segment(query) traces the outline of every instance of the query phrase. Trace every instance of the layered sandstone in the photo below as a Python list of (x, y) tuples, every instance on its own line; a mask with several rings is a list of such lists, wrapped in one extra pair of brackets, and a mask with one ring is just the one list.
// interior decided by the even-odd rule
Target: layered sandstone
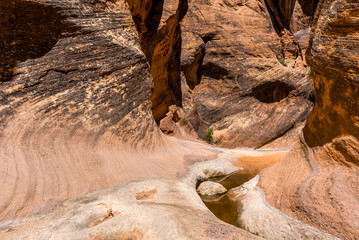
[[(193, 139), (197, 132), (200, 137), (212, 124), (216, 143), (231, 147), (287, 146), (300, 139), (298, 134), (313, 104), (312, 80), (307, 74), (304, 50), (308, 44), (309, 27), (318, 1), (283, 1), (230, 1), (224, 0), (202, 1), (168, 1), (46, 0), (14, 0), (0, 2), (1, 63), (0, 68), (0, 173), (1, 177), (0, 220), (8, 220), (0, 224), (0, 238), (56, 238), (89, 239), (128, 238), (167, 239), (170, 235), (182, 239), (229, 239), (233, 238), (255, 239), (253, 235), (217, 220), (205, 207), (196, 193), (196, 183), (215, 176), (228, 174), (236, 170), (231, 161), (221, 159), (192, 166), (195, 162), (216, 157), (220, 151)], [(327, 232), (335, 236), (352, 239), (358, 235), (358, 145), (358, 49), (357, 16), (358, 2), (346, 0), (327, 1), (321, 0), (313, 27), (307, 61), (310, 65), (315, 89), (316, 104), (304, 130), (304, 136), (286, 158), (261, 173), (243, 195), (252, 201), (261, 197), (261, 210), (242, 204), (249, 215), (239, 216), (244, 227), (267, 238), (277, 239), (284, 236), (332, 238)], [(136, 178), (164, 178), (131, 182), (108, 189), (104, 189)], [(65, 203), (61, 208), (57, 208), (64, 200), (78, 197), (95, 189), (103, 189)], [(165, 136), (157, 125), (167, 132), (186, 139)], [(36, 216), (56, 209), (52, 214)], [(183, 179), (173, 179), (188, 172)], [(189, 131), (193, 137), (187, 140)]]
[(113, 3), (108, 1), (79, 1), (74, 0), (60, 1), (25, 1), (15, 0), (0, 2), (1, 24), (1, 44), (6, 44), (6, 48), (1, 48), (1, 64), (0, 107), (0, 190), (0, 220), (8, 219), (50, 211), (64, 200), (80, 196), (92, 190), (113, 186), (119, 183), (143, 177), (173, 177), (195, 161), (215, 154), (198, 142), (180, 142), (166, 138), (157, 126), (151, 110), (151, 90), (153, 86), (153, 77), (139, 42), (136, 28), (127, 6), (122, 2)]
[(205, 206), (195, 189), (196, 183), (201, 180), (230, 174), (239, 169), (232, 165), (233, 160), (225, 160), (229, 157), (222, 156), (215, 160), (193, 165), (185, 176), (179, 179), (151, 179), (134, 181), (113, 187), (92, 192), (74, 200), (64, 202), (62, 206), (52, 213), (46, 215), (34, 216), (10, 221), (0, 222), (0, 239), (81, 239), (175, 239), (256, 239), (260, 238), (241, 229), (223, 222), (216, 218)]
[(352, 135), (359, 139), (359, 57), (359, 46), (358, 41), (359, 37), (358, 22), (359, 21), (358, 10), (359, 3), (354, 1), (335, 1), (333, 2), (325, 1), (320, 3), (318, 15), (314, 27), (311, 38), (310, 47), (307, 57), (312, 68), (316, 97), (316, 104), (311, 114), (308, 119), (307, 124), (304, 130), (304, 135), (307, 143), (311, 146), (316, 146), (331, 142), (331, 140), (339, 136), (346, 135)]
[[(357, 239), (358, 235), (359, 211), (359, 190), (358, 186), (359, 166), (359, 127), (357, 119), (359, 115), (359, 90), (358, 74), (359, 68), (358, 27), (358, 15), (359, 3), (352, 1), (324, 1), (319, 2), (318, 10), (311, 35), (310, 47), (307, 52), (307, 59), (310, 65), (315, 88), (316, 104), (307, 121), (301, 142), (280, 162), (266, 169), (261, 172), (258, 187), (264, 190), (265, 196), (271, 206), (296, 219), (342, 239)], [(252, 212), (253, 216), (257, 213)]]
[[(304, 16), (299, 5), (295, 5), (297, 14), (289, 21), (288, 25), (295, 25), (293, 33), (288, 32), (287, 41), (276, 31), (276, 27), (271, 18), (270, 10), (264, 1), (193, 1), (189, 3), (187, 13), (181, 22), (182, 30), (182, 74), (183, 108), (188, 119), (201, 138), (209, 126), (213, 127), (215, 143), (231, 148), (240, 146), (259, 147), (285, 134), (298, 126), (300, 122), (305, 120), (312, 106), (312, 82), (306, 75), (306, 68), (296, 40), (292, 35), (298, 31), (297, 39), (302, 41), (304, 50), (309, 39), (309, 31), (304, 30), (309, 26), (310, 22), (298, 23)], [(281, 147), (290, 145), (295, 138), (282, 143)], [(295, 6), (283, 4), (293, 13)], [(164, 9), (171, 9), (170, 6)]]
[(168, 107), (172, 105), (182, 107), (182, 96), (180, 78), (181, 35), (180, 22), (186, 13), (188, 6), (187, 0), (178, 1), (174, 12), (166, 21), (162, 26), (160, 26), (162, 15), (164, 0), (157, 1), (147, 0), (135, 1), (131, 0), (127, 0), (128, 5), (139, 36), (141, 47), (146, 56), (147, 60), (151, 66), (151, 73), (154, 83), (154, 87), (151, 94), (153, 116), (158, 124), (168, 111)]

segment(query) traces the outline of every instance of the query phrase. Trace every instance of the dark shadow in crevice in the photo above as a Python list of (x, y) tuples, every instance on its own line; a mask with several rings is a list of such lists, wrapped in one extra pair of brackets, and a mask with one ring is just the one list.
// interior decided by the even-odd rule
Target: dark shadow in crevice
[(226, 69), (216, 64), (210, 62), (208, 63), (207, 63), (200, 68), (200, 74), (217, 80), (221, 79), (224, 77), (229, 75), (229, 71)]
[[(169, 106), (174, 105), (182, 108), (182, 99), (181, 80), (180, 76), (181, 70), (180, 62), (182, 41), (181, 36), (181, 27), (180, 22), (186, 14), (188, 9), (188, 0), (180, 0), (175, 14), (169, 17), (164, 25), (159, 29), (164, 4), (163, 0), (149, 2), (144, 6), (144, 1), (126, 0), (137, 30), (139, 37), (141, 48), (145, 55), (147, 60), (151, 67), (151, 73), (153, 78), (154, 86), (151, 95), (152, 111), (155, 121), (159, 125), (161, 119), (165, 118)], [(149, 14), (142, 14), (147, 9)]]
[(15, 69), (15, 65), (17, 61), (23, 62), (29, 59), (33, 59), (41, 57), (50, 51), (65, 32), (71, 33), (76, 31), (77, 27), (65, 21), (66, 17), (59, 13), (60, 8), (57, 8), (33, 2), (17, 0), (8, 1), (1, 0), (0, 4), (0, 81), (11, 81)]
[(206, 43), (212, 40), (217, 34), (216, 32), (211, 32), (213, 33), (200, 34), (199, 36), (204, 42), (205, 43)]
[(258, 86), (254, 88), (253, 89), (251, 94), (249, 95), (254, 97), (261, 102), (269, 104), (272, 103), (281, 101), (283, 99), (287, 98), (291, 91), (295, 90), (295, 88), (283, 82), (277, 81), (275, 82), (267, 82)]
[(298, 0), (299, 4), (300, 3), (303, 13), (307, 16), (309, 16), (313, 18), (318, 5), (319, 4), (319, 0)]
[[(281, 15), (279, 11), (277, 9), (277, 14), (275, 14), (272, 9), (267, 0), (263, 1), (265, 2), (266, 8), (270, 17), (272, 25), (276, 32), (278, 36), (281, 36), (281, 32), (283, 28), (285, 28), (289, 29), (289, 26), (285, 23), (281, 17)], [(277, 18), (276, 16), (277, 15)]]
[(191, 64), (183, 66), (182, 69), (185, 75), (187, 86), (192, 90), (198, 85), (200, 84), (202, 75), (200, 69), (202, 68), (204, 56), (205, 56), (205, 45), (203, 44), (201, 45), (200, 45), (195, 54), (194, 60)]

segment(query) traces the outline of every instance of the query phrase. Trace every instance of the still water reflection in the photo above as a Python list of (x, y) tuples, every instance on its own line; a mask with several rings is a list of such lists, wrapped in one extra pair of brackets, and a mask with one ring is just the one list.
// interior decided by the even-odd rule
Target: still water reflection
[[(227, 194), (221, 196), (216, 198), (202, 197), (204, 203), (211, 212), (223, 221), (236, 226), (240, 227), (236, 221), (237, 214), (237, 210), (235, 205), (233, 201), (228, 198)], [(212, 181), (216, 181), (221, 183), (227, 190), (237, 187), (248, 181), (257, 175), (258, 171), (239, 170), (241, 171), (236, 172), (224, 179), (211, 179)]]

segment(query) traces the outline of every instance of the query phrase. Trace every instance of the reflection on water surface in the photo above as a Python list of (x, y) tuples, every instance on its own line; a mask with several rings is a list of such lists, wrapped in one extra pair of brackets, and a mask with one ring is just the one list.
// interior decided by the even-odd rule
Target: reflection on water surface
[[(241, 227), (236, 223), (237, 211), (235, 204), (228, 198), (227, 194), (231, 193), (226, 192), (228, 193), (219, 197), (214, 198), (208, 197), (202, 197), (203, 202), (207, 207), (215, 216), (223, 221), (236, 226)], [(212, 181), (216, 181), (221, 183), (227, 190), (237, 187), (248, 181), (257, 175), (258, 171), (253, 172), (253, 171), (241, 170), (237, 172), (224, 179), (211, 179)]]

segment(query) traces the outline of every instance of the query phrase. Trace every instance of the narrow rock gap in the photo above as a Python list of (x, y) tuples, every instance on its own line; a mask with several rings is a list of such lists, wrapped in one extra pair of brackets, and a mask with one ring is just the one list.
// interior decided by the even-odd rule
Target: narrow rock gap
[(127, 0), (131, 14), (136, 26), (139, 36), (141, 47), (151, 67), (151, 74), (153, 78), (154, 84), (151, 95), (153, 117), (158, 125), (162, 119), (166, 116), (169, 106), (174, 105), (182, 108), (182, 95), (180, 73), (181, 69), (180, 64), (181, 46), (182, 44), (180, 23), (187, 11), (188, 7), (188, 0), (180, 0), (175, 14), (169, 17), (164, 26), (158, 29), (163, 11), (164, 0), (155, 1), (141, 0), (142, 1)]
[[(280, 59), (295, 59), (299, 57), (303, 60), (302, 51), (300, 45), (297, 41), (293, 36), (293, 31), (291, 28), (291, 22), (293, 17), (293, 13), (295, 6), (296, 0), (264, 0), (267, 10), (271, 20), (272, 25), (275, 30), (277, 34), (281, 39), (282, 51), (282, 56), (277, 57)], [(299, 5), (300, 4), (304, 14), (307, 16), (313, 16), (314, 13), (319, 1), (318, 0), (312, 1), (303, 0), (299, 0)]]

